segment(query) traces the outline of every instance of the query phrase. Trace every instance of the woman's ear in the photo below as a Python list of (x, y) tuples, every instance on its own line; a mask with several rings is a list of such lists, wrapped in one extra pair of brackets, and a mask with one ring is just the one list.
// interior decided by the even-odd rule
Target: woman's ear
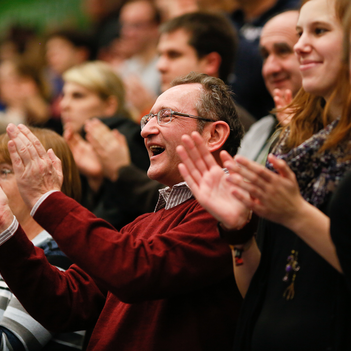
[(112, 117), (116, 112), (118, 108), (118, 102), (116, 97), (112, 95), (108, 97), (105, 102), (106, 104), (105, 108), (104, 115), (108, 117)]
[(208, 148), (211, 153), (213, 153), (217, 151), (221, 151), (230, 134), (230, 128), (228, 124), (226, 122), (222, 121), (217, 121), (215, 122), (210, 123), (204, 128), (203, 133), (202, 133), (207, 143)]

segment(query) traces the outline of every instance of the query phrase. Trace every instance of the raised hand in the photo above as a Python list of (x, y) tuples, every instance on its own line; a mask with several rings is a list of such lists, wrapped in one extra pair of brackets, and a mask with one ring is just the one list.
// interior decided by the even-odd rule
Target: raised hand
[(261, 165), (242, 156), (235, 156), (237, 164), (226, 162), (223, 164), (233, 173), (228, 177), (228, 181), (250, 194), (250, 197), (242, 196), (242, 193), (234, 189), (235, 196), (259, 216), (281, 224), (289, 228), (296, 224), (296, 220), (300, 216), (299, 211), (305, 206), (305, 201), (301, 196), (295, 175), (284, 161), (277, 158), (270, 153), (267, 160), (271, 163), (278, 174), (271, 171)]
[(29, 208), (32, 208), (42, 195), (51, 190), (60, 190), (62, 185), (63, 179), (62, 169), (60, 160), (51, 149), (47, 152), (40, 142), (30, 131), (26, 126), (20, 124), (17, 128), (14, 124), (9, 124), (7, 128), (7, 133), (10, 139), (8, 146), (9, 151), (17, 183), (21, 196)]
[(89, 178), (102, 178), (102, 167), (98, 158), (94, 151), (92, 146), (86, 141), (77, 133), (72, 131), (69, 126), (65, 126), (64, 137), (70, 148), (80, 173), (84, 175)]
[[(279, 89), (274, 89), (273, 93), (273, 97), (276, 109), (282, 109), (292, 102), (292, 93), (290, 89), (283, 90)], [(282, 126), (284, 126), (288, 124), (293, 116), (293, 113), (291, 112), (287, 109), (285, 109), (285, 110), (276, 114), (278, 120)]]
[(93, 148), (101, 164), (104, 176), (112, 181), (116, 181), (118, 177), (118, 172), (121, 167), (130, 165), (131, 159), (128, 145), (125, 136), (120, 133), (116, 130), (111, 130), (98, 119), (93, 119), (86, 122), (85, 126), (86, 138)]
[(142, 83), (139, 77), (133, 75), (129, 75), (124, 81), (126, 92), (126, 98), (127, 102), (131, 104), (137, 111), (137, 116), (140, 118), (135, 122), (139, 123), (141, 119), (140, 114), (147, 109), (151, 108), (155, 102), (157, 97), (146, 88)]
[[(214, 158), (208, 150), (202, 138), (198, 132), (192, 132), (191, 137), (185, 134), (182, 138), (183, 145), (177, 147), (177, 151), (182, 161), (179, 165), (179, 170), (182, 176), (191, 189), (194, 195), (201, 205), (228, 229), (232, 229), (241, 228), (246, 222), (249, 215), (249, 210), (232, 194), (236, 187), (227, 181), (228, 176), (217, 163)], [(222, 161), (233, 161), (231, 156), (223, 150), (221, 154)], [(244, 199), (248, 194), (238, 188), (237, 190)]]

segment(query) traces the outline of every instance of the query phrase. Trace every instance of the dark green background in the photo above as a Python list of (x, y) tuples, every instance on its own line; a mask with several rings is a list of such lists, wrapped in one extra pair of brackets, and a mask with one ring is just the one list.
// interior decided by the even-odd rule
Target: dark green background
[(88, 22), (83, 13), (82, 14), (81, 0), (0, 0), (0, 39), (4, 36), (9, 26), (13, 24), (19, 24), (28, 25), (35, 28), (41, 33), (47, 30), (54, 29), (64, 26), (71, 26), (83, 28), (87, 26)]

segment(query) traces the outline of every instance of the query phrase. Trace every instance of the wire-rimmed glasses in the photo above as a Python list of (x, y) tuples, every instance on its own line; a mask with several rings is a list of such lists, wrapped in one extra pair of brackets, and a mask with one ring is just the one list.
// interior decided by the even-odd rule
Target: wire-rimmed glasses
[(174, 111), (173, 110), (169, 108), (164, 108), (166, 109), (162, 109), (155, 114), (151, 113), (142, 117), (141, 122), (141, 129), (142, 131), (145, 126), (153, 117), (157, 117), (157, 123), (160, 125), (165, 125), (171, 123), (173, 116), (177, 116), (202, 120), (209, 122), (214, 122), (214, 121), (210, 119), (197, 116), (183, 113)]

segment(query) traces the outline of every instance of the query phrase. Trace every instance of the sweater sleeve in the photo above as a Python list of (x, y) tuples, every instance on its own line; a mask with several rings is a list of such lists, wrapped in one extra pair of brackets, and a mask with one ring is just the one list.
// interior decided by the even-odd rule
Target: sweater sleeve
[(47, 260), (42, 249), (36, 247), (30, 242), (20, 226), (19, 226), (15, 234), (5, 243), (0, 248), (0, 271), (4, 280), (28, 313), (47, 329), (53, 332), (63, 332), (87, 329), (94, 325), (103, 307), (105, 300), (105, 294), (100, 290), (91, 277), (78, 267), (73, 265), (66, 271), (62, 271), (50, 264)]
[[(106, 222), (97, 218), (73, 200), (60, 193), (52, 193), (43, 203), (35, 214), (35, 218), (56, 240), (63, 252), (74, 262), (88, 273), (96, 281), (100, 282), (111, 292), (124, 302), (131, 303), (154, 299), (161, 299), (188, 292), (218, 283), (229, 276), (233, 276), (230, 250), (228, 246), (220, 240), (217, 230), (215, 219), (210, 215), (194, 200), (189, 200), (187, 208), (181, 220), (172, 217), (172, 213), (179, 212), (170, 210), (163, 212), (165, 217), (159, 218), (159, 212), (145, 215), (123, 228), (121, 232), (117, 231)], [(49, 219), (50, 213), (55, 213), (55, 218)], [(162, 225), (168, 227), (162, 231)]]
[[(51, 333), (27, 313), (27, 312), (15, 296), (8, 291), (8, 294), (11, 294), (9, 302), (4, 311), (3, 317), (0, 322), (0, 328), (2, 328), (5, 334), (2, 338), (3, 341), (0, 347), (0, 351), (6, 351), (11, 346), (14, 351), (19, 350), (24, 350), (31, 351), (54, 348), (58, 345), (62, 351), (77, 350), (82, 348), (84, 335), (84, 331), (67, 333)], [(54, 241), (51, 239), (44, 242), (40, 243), (39, 247), (43, 250), (45, 255), (50, 263), (58, 268), (62, 271), (67, 269), (72, 264), (62, 252)], [(1, 280), (2, 284), (4, 284), (3, 289), (7, 288), (5, 282)]]

